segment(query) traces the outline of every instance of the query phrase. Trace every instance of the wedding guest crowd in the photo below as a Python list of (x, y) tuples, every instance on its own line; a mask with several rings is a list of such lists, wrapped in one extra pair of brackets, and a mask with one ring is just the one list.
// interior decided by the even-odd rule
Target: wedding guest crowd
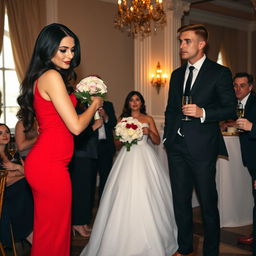
[[(76, 80), (75, 68), (80, 64), (80, 45), (78, 37), (67, 27), (61, 24), (53, 23), (44, 27), (38, 35), (29, 66), (21, 85), (21, 93), (18, 99), (20, 109), (17, 115), (18, 119), (15, 129), (15, 138), (19, 154), (13, 162), (7, 149), (10, 141), (10, 129), (4, 124), (0, 124), (0, 168), (8, 172), (2, 215), (0, 222), (0, 239), (5, 245), (10, 245), (10, 223), (16, 240), (26, 239), (32, 244), (31, 256), (70, 256), (71, 227), (74, 233), (91, 240), (82, 252), (83, 256), (129, 255), (150, 256), (195, 256), (193, 245), (193, 228), (192, 193), (195, 186), (201, 209), (204, 228), (203, 256), (219, 256), (220, 226), (218, 207), (218, 197), (215, 180), (217, 155), (228, 155), (219, 124), (222, 120), (234, 120), (222, 124), (222, 128), (231, 125), (242, 130), (239, 135), (243, 163), (248, 169), (252, 179), (252, 191), (254, 199), (253, 220), (253, 233), (248, 237), (239, 238), (239, 243), (253, 244), (253, 255), (256, 255), (256, 127), (256, 95), (252, 92), (253, 78), (249, 73), (237, 73), (233, 79), (229, 69), (209, 59), (205, 53), (208, 42), (208, 31), (204, 25), (198, 24), (182, 26), (178, 31), (178, 37), (180, 44), (180, 57), (186, 63), (172, 72), (166, 109), (163, 141), (167, 154), (169, 169), (169, 176), (147, 140), (155, 144), (160, 144), (160, 138), (153, 118), (146, 113), (145, 100), (140, 92), (132, 91), (127, 95), (121, 116), (117, 121), (112, 101), (105, 101), (100, 97), (92, 97), (92, 104), (83, 103), (76, 99), (74, 92), (74, 84)], [(128, 117), (136, 118), (142, 125), (142, 137), (128, 150), (123, 146), (113, 164), (116, 148), (113, 136), (115, 126)], [(97, 181), (99, 176), (98, 204), (99, 208), (93, 228), (92, 223)], [(236, 119), (237, 100), (244, 105), (244, 116)], [(186, 104), (182, 104), (184, 97), (190, 100)], [(97, 110), (100, 118), (93, 118)], [(116, 145), (122, 145), (119, 140)]]

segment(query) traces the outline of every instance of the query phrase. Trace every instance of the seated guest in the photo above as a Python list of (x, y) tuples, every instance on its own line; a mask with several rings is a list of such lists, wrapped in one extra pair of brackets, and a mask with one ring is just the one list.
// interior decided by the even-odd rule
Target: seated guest
[(11, 161), (11, 157), (8, 151), (8, 145), (10, 141), (10, 131), (8, 127), (4, 124), (0, 124), (0, 168), (6, 170), (8, 173), (7, 178), (7, 182), (4, 194), (3, 208), (2, 215), (0, 221), (0, 239), (3, 244), (7, 246), (11, 246), (11, 242), (10, 223), (12, 226), (13, 234), (16, 241), (28, 239), (26, 240), (32, 243), (33, 225), (33, 200), (31, 191), (29, 186), (24, 176), (24, 169), (21, 163), (17, 157)]
[(24, 132), (25, 129), (23, 123), (21, 115), (21, 111), (18, 111), (17, 118), (18, 116), (19, 120), (16, 125), (15, 128), (15, 139), (18, 150), (20, 157), (24, 160), (29, 151), (37, 140), (38, 132), (38, 126), (37, 121), (34, 122), (34, 126), (33, 127), (30, 131), (26, 132)]
[(236, 127), (242, 130), (239, 137), (240, 141), (241, 151), (242, 156), (243, 164), (247, 167), (252, 179), (252, 191), (254, 199), (253, 222), (253, 234), (248, 237), (242, 237), (238, 239), (238, 242), (246, 244), (253, 244), (253, 255), (256, 255), (256, 248), (253, 242), (255, 242), (256, 230), (256, 169), (256, 94), (252, 91), (253, 87), (253, 76), (245, 72), (243, 73), (237, 73), (233, 80), (234, 87), (237, 99), (243, 104), (244, 108), (244, 118), (238, 118), (235, 123)]

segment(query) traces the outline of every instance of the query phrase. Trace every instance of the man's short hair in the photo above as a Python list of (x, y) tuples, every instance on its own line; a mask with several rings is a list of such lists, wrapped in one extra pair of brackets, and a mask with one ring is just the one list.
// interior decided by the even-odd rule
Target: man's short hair
[(248, 81), (249, 84), (252, 85), (253, 85), (254, 80), (252, 75), (247, 73), (248, 72), (239, 72), (238, 74), (237, 72), (233, 78), (233, 81), (237, 78), (247, 77)]
[(200, 36), (207, 44), (208, 38), (208, 32), (206, 28), (203, 24), (188, 24), (190, 25), (185, 25), (181, 27), (176, 31), (179, 33), (181, 33), (187, 31), (194, 31), (196, 35)]

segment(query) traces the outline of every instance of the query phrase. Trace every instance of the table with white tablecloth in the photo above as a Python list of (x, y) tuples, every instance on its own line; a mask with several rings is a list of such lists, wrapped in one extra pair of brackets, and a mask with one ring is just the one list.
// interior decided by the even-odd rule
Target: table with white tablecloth
[[(221, 227), (235, 227), (240, 226), (247, 225), (252, 223), (252, 217), (253, 201), (251, 183), (251, 179), (247, 169), (243, 166), (241, 156), (239, 137), (237, 136), (224, 136), (224, 138), (229, 155), (229, 159), (221, 158), (218, 159), (216, 167), (217, 171), (216, 176), (216, 181), (219, 198), (219, 203), (220, 221)], [(160, 159), (164, 165), (167, 170), (168, 166), (166, 153), (162, 144), (155, 148)], [(196, 197), (194, 193), (192, 202), (193, 208), (199, 205)]]

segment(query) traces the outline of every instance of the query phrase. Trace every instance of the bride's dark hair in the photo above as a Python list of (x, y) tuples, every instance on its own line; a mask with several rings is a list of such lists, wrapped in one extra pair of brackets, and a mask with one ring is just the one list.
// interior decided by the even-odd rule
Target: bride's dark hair
[(139, 98), (142, 104), (140, 110), (141, 113), (146, 115), (146, 110), (145, 101), (141, 93), (137, 91), (131, 91), (127, 96), (125, 100), (125, 101), (122, 113), (120, 116), (121, 118), (126, 117), (130, 117), (131, 115), (131, 109), (129, 105), (129, 103), (131, 99), (134, 95), (137, 95)]
[[(25, 132), (29, 131), (33, 126), (35, 117), (35, 113), (33, 105), (34, 96), (33, 93), (33, 89), (35, 81), (45, 72), (51, 69), (58, 71), (62, 77), (67, 89), (68, 93), (70, 93), (73, 91), (73, 87), (70, 85), (70, 81), (76, 79), (76, 74), (73, 69), (80, 64), (80, 45), (78, 37), (68, 28), (62, 24), (54, 23), (44, 27), (39, 34), (35, 44), (34, 49), (30, 63), (24, 79), (21, 84), (20, 89), (20, 94), (17, 101), (20, 106), (20, 110), (18, 111), (17, 116), (22, 119), (25, 130)], [(57, 52), (61, 41), (65, 36), (69, 36), (73, 38), (75, 43), (74, 52), (74, 56), (71, 61), (69, 69), (57, 69), (51, 60)]]

